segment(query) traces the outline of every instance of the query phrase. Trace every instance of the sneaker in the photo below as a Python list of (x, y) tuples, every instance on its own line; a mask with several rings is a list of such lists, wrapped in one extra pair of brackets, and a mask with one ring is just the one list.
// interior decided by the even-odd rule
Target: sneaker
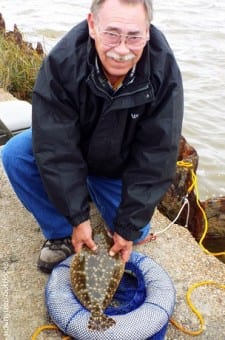
[(62, 261), (74, 253), (74, 249), (71, 242), (71, 238), (69, 237), (65, 238), (53, 240), (46, 240), (40, 252), (39, 258), (37, 264), (38, 270), (39, 268), (42, 272), (49, 273), (50, 273), (55, 266)]

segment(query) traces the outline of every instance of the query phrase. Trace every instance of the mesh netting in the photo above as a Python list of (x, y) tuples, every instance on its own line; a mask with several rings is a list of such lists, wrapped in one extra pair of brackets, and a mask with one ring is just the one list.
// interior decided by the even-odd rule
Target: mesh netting
[(173, 311), (175, 300), (175, 292), (173, 284), (167, 273), (156, 263), (150, 258), (134, 251), (126, 265), (126, 270), (122, 280), (111, 304), (106, 310), (106, 314), (111, 315), (116, 322), (116, 324), (103, 332), (88, 330), (87, 325), (91, 313), (85, 309), (74, 296), (70, 283), (70, 271), (69, 269), (72, 256), (59, 264), (53, 271), (49, 278), (46, 288), (46, 302), (49, 314), (53, 321), (64, 333), (69, 335), (77, 340), (110, 340), (114, 339), (121, 340), (142, 340), (149, 339), (154, 340), (164, 339), (165, 334), (169, 319)]

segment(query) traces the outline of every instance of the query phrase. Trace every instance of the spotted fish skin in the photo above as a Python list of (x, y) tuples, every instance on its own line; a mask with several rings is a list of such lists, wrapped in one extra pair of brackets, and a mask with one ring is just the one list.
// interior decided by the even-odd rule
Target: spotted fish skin
[(88, 324), (88, 328), (91, 330), (103, 331), (114, 325), (116, 321), (104, 314), (104, 311), (110, 303), (117, 289), (124, 272), (125, 265), (119, 254), (112, 257), (108, 255), (109, 250), (113, 244), (112, 238), (108, 236), (107, 232), (104, 226), (99, 225), (94, 228), (93, 235), (94, 240), (98, 247), (97, 251), (95, 253), (85, 246), (82, 249), (79, 253), (74, 255), (70, 267), (70, 276), (72, 289), (76, 297), (84, 307), (90, 311), (91, 313)]

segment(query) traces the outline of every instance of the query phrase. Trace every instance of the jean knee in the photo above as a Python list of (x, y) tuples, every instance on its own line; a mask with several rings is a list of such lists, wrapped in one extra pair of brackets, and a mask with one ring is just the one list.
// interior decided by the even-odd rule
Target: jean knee
[(27, 155), (32, 152), (32, 142), (31, 137), (28, 131), (19, 134), (11, 138), (3, 147), (1, 153), (2, 163), (6, 172), (7, 173), (8, 173), (15, 168), (18, 167), (22, 166), (22, 160), (26, 158), (26, 154)]
[(1, 151), (1, 155), (2, 163), (6, 172), (8, 172), (7, 170), (14, 166), (15, 151), (15, 147), (14, 142), (12, 137), (5, 145), (4, 145)]

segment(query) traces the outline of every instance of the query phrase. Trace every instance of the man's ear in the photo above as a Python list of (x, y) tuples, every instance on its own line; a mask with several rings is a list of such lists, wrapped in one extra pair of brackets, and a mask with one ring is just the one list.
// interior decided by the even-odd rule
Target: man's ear
[(89, 13), (87, 19), (89, 31), (89, 34), (92, 39), (95, 39), (95, 25), (94, 18), (92, 13)]

